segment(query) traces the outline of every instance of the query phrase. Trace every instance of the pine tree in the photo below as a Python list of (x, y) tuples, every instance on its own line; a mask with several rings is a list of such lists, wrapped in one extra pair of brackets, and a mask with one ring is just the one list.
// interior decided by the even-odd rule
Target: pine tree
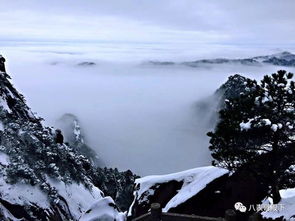
[(225, 107), (219, 112), (220, 120), (217, 125), (214, 132), (209, 132), (210, 144), (209, 148), (212, 152), (213, 159), (213, 165), (226, 168), (233, 172), (243, 168), (254, 174), (269, 187), (269, 194), (277, 204), (280, 200), (279, 189), (291, 187), (295, 186), (295, 120), (295, 88), (293, 79), (293, 74), (285, 71), (279, 71), (269, 76), (265, 76), (260, 83), (250, 80), (245, 81), (246, 89), (236, 98), (225, 101)]

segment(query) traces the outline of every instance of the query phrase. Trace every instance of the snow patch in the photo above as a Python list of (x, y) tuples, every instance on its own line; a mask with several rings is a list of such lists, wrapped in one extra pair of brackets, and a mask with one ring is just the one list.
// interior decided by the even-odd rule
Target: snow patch
[(4, 126), (2, 121), (0, 121), (0, 131), (4, 131)]
[(82, 221), (99, 221), (125, 221), (126, 217), (124, 213), (120, 212), (119, 211), (115, 205), (114, 200), (110, 197), (106, 197), (101, 199), (92, 205), (82, 216), (79, 220)]
[(64, 182), (55, 180), (51, 178), (47, 178), (47, 180), (49, 184), (57, 189), (59, 195), (60, 195), (67, 200), (69, 208), (75, 218), (79, 218), (92, 204), (101, 199), (102, 199), (102, 192), (97, 187), (93, 186), (92, 185), (92, 190), (87, 189), (84, 185), (75, 183), (69, 184), (65, 184)]
[(270, 120), (268, 119), (262, 119), (262, 121), (266, 126), (270, 126), (272, 124)]
[(275, 133), (278, 129), (278, 125), (277, 124), (273, 124), (271, 127), (271, 128)]
[(263, 154), (272, 150), (272, 145), (270, 144), (266, 144), (261, 146), (261, 150), (258, 150), (258, 152), (257, 150), (258, 154)]
[(2, 152), (0, 152), (0, 164), (1, 164), (5, 166), (9, 165), (10, 162), (9, 157), (8, 155)]
[(25, 205), (26, 204), (28, 205), (32, 203), (36, 204), (39, 207), (46, 209), (50, 207), (50, 203), (47, 201), (48, 197), (45, 193), (40, 190), (38, 186), (33, 186), (26, 184), (7, 184), (5, 181), (3, 176), (1, 176), (0, 179), (0, 190), (1, 198), (13, 204)]
[(78, 124), (77, 120), (74, 120), (74, 130), (73, 132), (75, 136), (76, 141), (79, 141), (81, 138), (81, 142), (84, 143), (83, 137), (82, 139), (81, 136), (81, 131), (79, 123)]
[(238, 125), (240, 125), (240, 128), (243, 132), (243, 130), (247, 131), (247, 130), (251, 129), (251, 122), (254, 120), (252, 119), (247, 122), (242, 122)]
[(7, 103), (4, 98), (0, 97), (0, 107), (1, 107), (9, 113), (11, 113), (11, 109), (9, 108)]
[(261, 104), (264, 104), (268, 102), (272, 102), (273, 101), (272, 97), (268, 97), (266, 96), (264, 97), (263, 97), (261, 102), (263, 103)]

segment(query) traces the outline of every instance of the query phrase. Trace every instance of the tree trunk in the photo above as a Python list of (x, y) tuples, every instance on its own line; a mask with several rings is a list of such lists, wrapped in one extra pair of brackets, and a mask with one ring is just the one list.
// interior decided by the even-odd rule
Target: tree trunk
[(279, 168), (277, 168), (278, 166), (278, 161), (277, 157), (278, 151), (278, 139), (277, 134), (275, 134), (274, 139), (272, 155), (272, 159), (271, 166), (272, 181), (271, 188), (272, 186), (271, 192), (274, 204), (278, 204), (280, 202), (281, 198), (279, 191), (279, 180), (278, 176), (277, 171)]
[(272, 188), (272, 194), (273, 202), (274, 204), (278, 204), (280, 202), (281, 198), (279, 191), (279, 187), (278, 189), (277, 185), (274, 185)]

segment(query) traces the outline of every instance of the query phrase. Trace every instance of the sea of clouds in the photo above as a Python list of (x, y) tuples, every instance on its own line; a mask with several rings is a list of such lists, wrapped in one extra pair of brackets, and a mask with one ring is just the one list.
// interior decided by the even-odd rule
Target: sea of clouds
[[(87, 143), (94, 148), (107, 166), (117, 167), (121, 170), (130, 169), (140, 175), (168, 173), (210, 164), (211, 160), (206, 132), (214, 127), (210, 119), (215, 113), (216, 105), (215, 101), (209, 98), (221, 84), (225, 82), (230, 75), (239, 73), (252, 78), (260, 79), (263, 75), (275, 72), (280, 67), (268, 66), (259, 66), (223, 65), (204, 68), (194, 68), (182, 66), (160, 66), (146, 65), (146, 61), (154, 60), (169, 61), (189, 61), (204, 57), (234, 57), (244, 57), (274, 52), (269, 50), (259, 50), (255, 53), (249, 50), (236, 48), (225, 51), (222, 47), (204, 48), (189, 50), (189, 46), (164, 46), (144, 44), (113, 43), (107, 42), (92, 44), (40, 42), (1, 42), (1, 52), (7, 59), (7, 69), (15, 86), (24, 94), (28, 103), (32, 110), (45, 119), (45, 125), (55, 126), (58, 119), (65, 113), (72, 113), (78, 117), (86, 136)], [(199, 112), (195, 105), (200, 101), (206, 101), (211, 108), (207, 113)], [(94, 62), (96, 65), (78, 65), (83, 62)]]

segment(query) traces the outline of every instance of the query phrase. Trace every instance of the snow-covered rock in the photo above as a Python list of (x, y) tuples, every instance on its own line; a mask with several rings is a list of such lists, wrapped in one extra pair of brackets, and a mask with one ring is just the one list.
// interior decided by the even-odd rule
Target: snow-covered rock
[(123, 213), (119, 211), (112, 198), (110, 197), (105, 197), (98, 201), (94, 204), (84, 213), (80, 219), (80, 221), (125, 221), (127, 216)]
[(278, 218), (282, 218), (282, 216), (285, 220), (294, 221), (295, 219), (295, 188), (290, 188), (292, 189), (288, 189), (280, 190), (280, 194), (282, 198), (280, 202), (276, 205), (272, 204), (272, 199), (268, 199), (262, 203), (264, 204), (268, 203), (270, 209), (261, 213), (264, 218), (270, 218), (274, 220)]
[[(189, 201), (207, 188), (211, 184), (221, 177), (227, 177), (229, 173), (228, 171), (224, 169), (211, 166), (206, 166), (208, 167), (203, 167), (192, 169), (186, 171), (165, 175), (148, 176), (135, 180), (136, 185), (134, 194), (135, 198), (133, 203), (129, 211), (128, 216), (138, 216), (148, 211), (150, 204), (155, 201), (161, 203), (162, 208), (163, 212), (168, 212), (182, 205)], [(199, 205), (195, 205), (196, 208)]]
[[(223, 217), (227, 209), (235, 209), (234, 205), (238, 202), (242, 202), (247, 208), (251, 205), (255, 205), (262, 201), (267, 196), (267, 188), (262, 184), (258, 178), (250, 175), (248, 171), (240, 170), (232, 174), (228, 171), (224, 169), (211, 166), (192, 169), (182, 172), (165, 175), (148, 176), (136, 180), (136, 185), (134, 195), (134, 201), (128, 212), (128, 217), (138, 217), (148, 212), (152, 203), (160, 203), (163, 212), (167, 212), (185, 214), (193, 214), (201, 216), (219, 217)], [(245, 213), (238, 213), (238, 220), (245, 220), (252, 213), (248, 211)]]
[(163, 209), (163, 212), (168, 212), (172, 208), (174, 208), (186, 201), (197, 194), (207, 186), (211, 182), (217, 178), (222, 176), (228, 173), (227, 170), (211, 166), (206, 167), (202, 167), (189, 170), (177, 173), (170, 174), (161, 176), (149, 176), (142, 178), (136, 180), (136, 184), (139, 188), (137, 198), (138, 200), (142, 200), (141, 197), (142, 196), (154, 186), (161, 183), (166, 183), (173, 180), (173, 181), (182, 182), (182, 186), (171, 200), (167, 203)]

